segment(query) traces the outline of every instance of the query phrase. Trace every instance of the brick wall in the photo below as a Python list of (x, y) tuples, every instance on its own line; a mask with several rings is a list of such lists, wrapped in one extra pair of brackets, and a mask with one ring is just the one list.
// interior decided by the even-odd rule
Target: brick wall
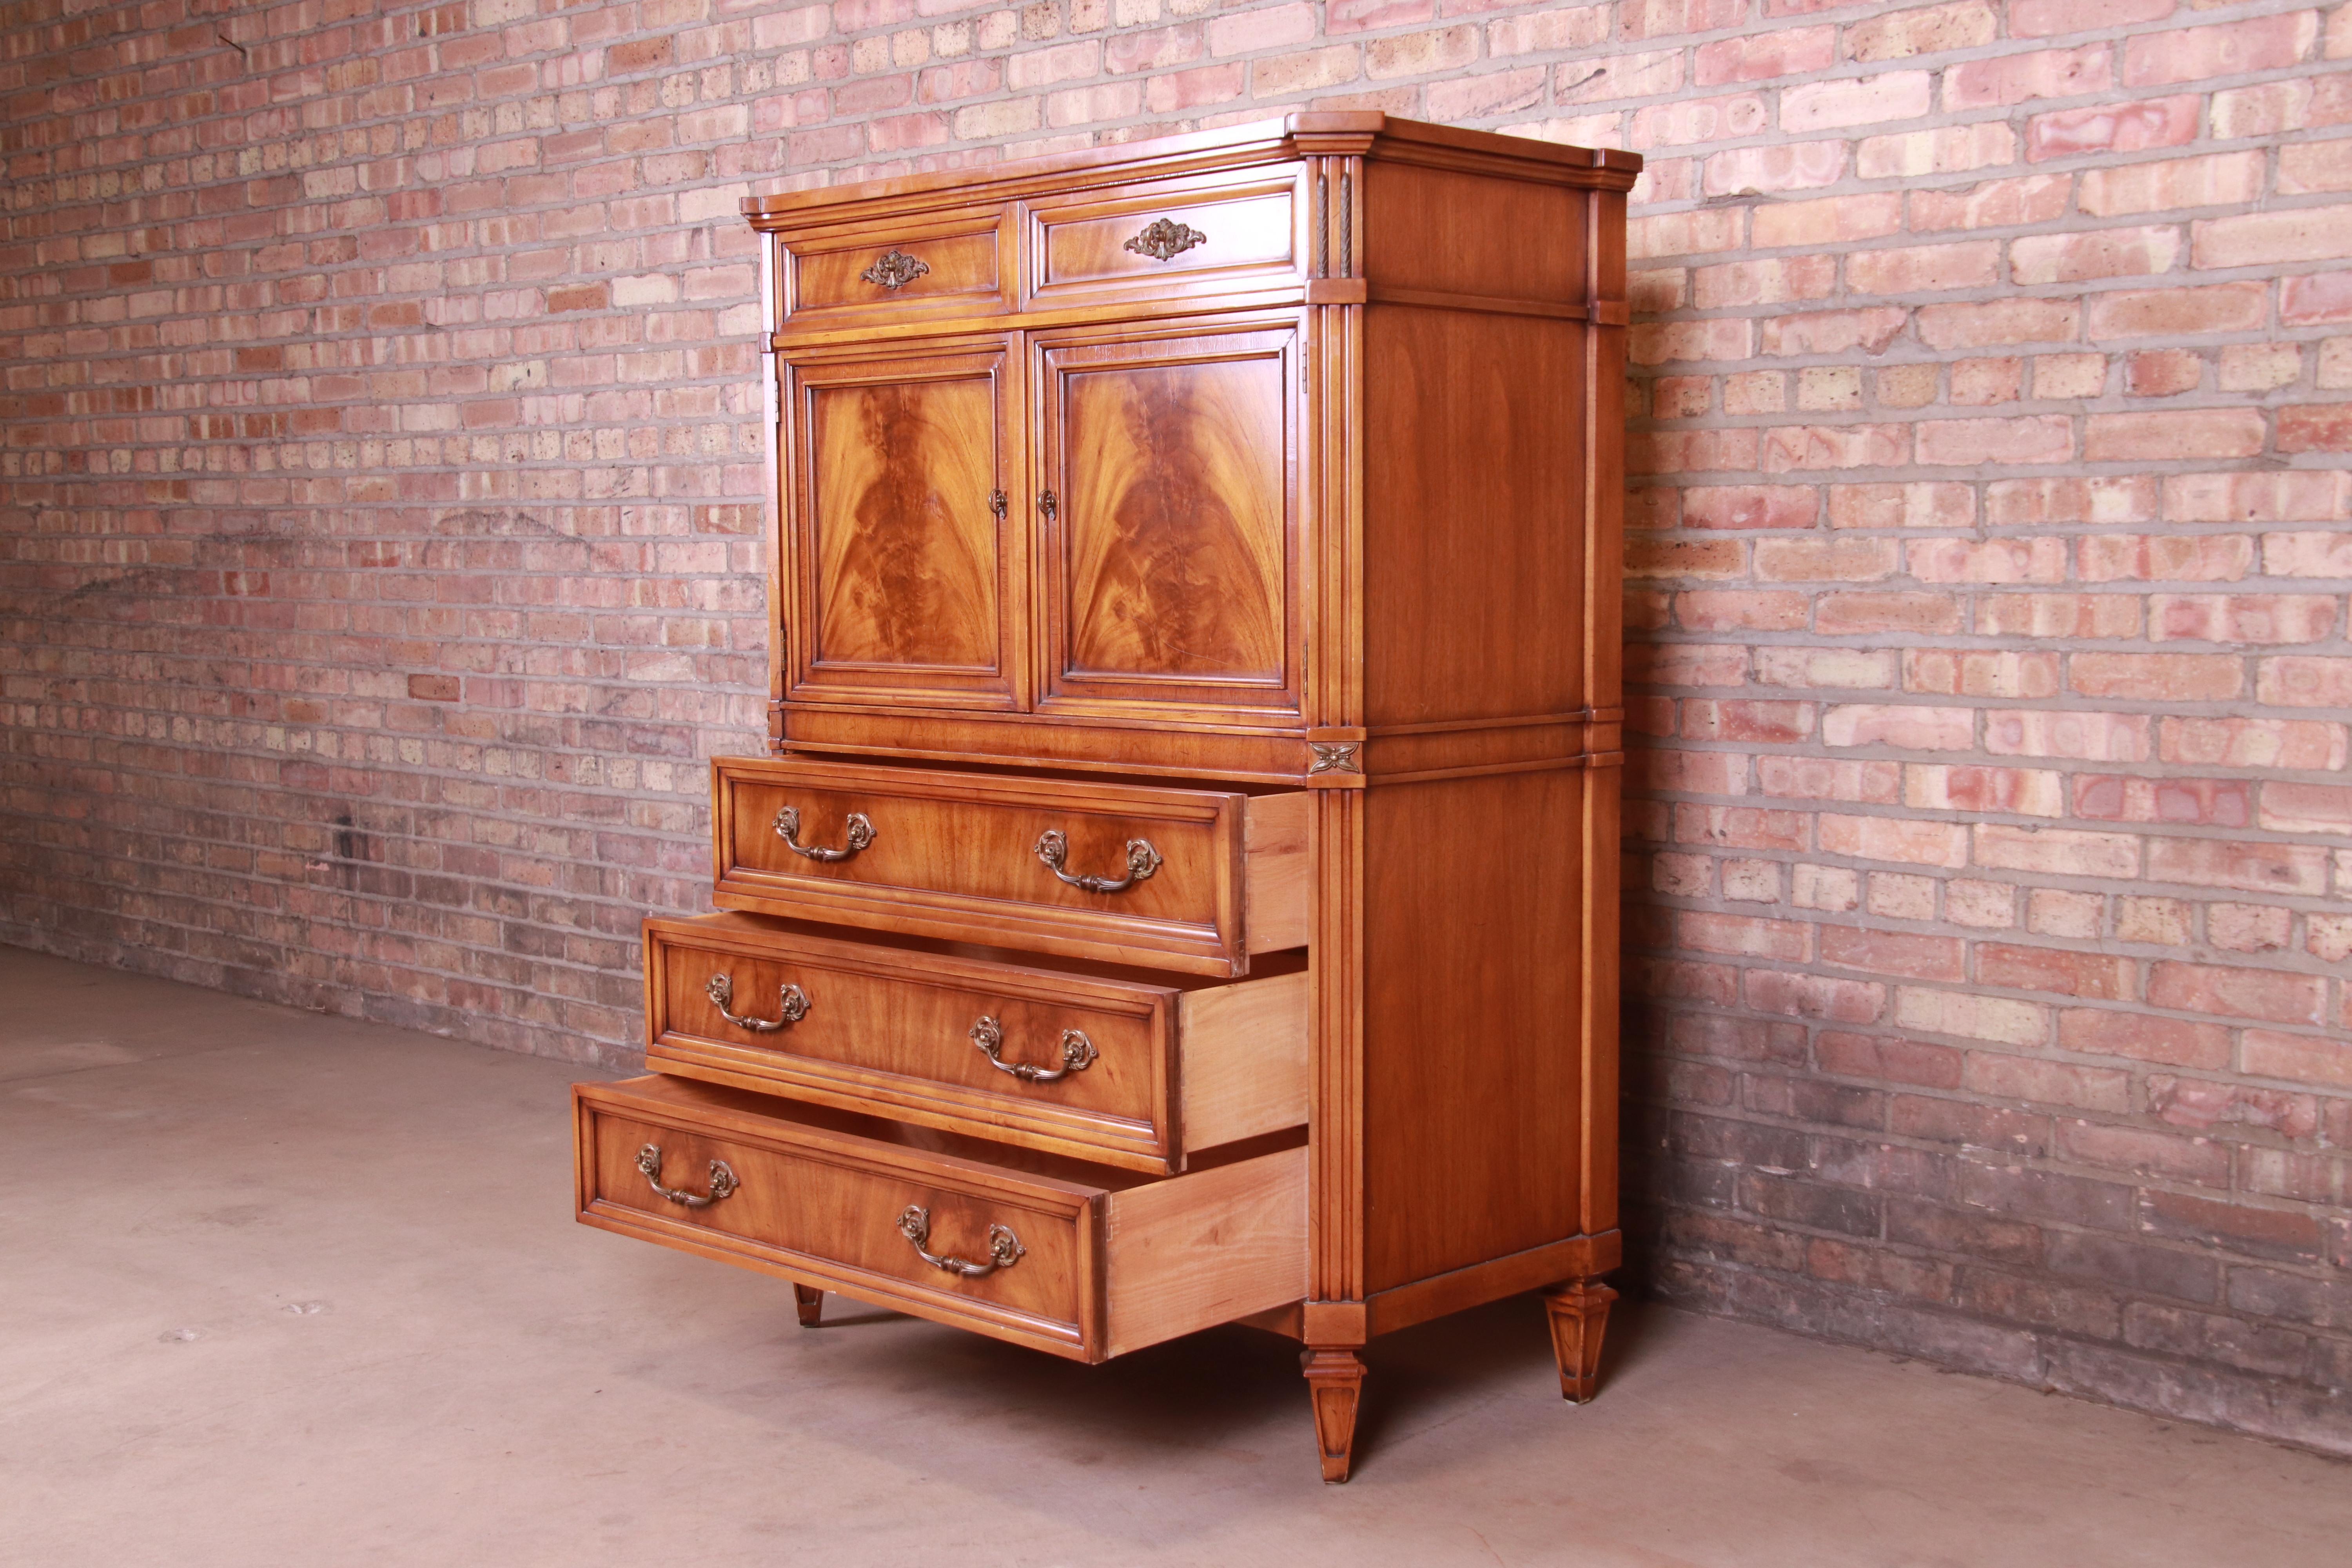
[(0, 266), (0, 939), (524, 1049), (619, 1063), (636, 1043), (634, 926), (642, 910), (703, 908), (705, 759), (759, 746), (764, 679), (751, 250), (732, 209), (745, 191), (990, 159), (1314, 104), (1356, 105), (1644, 152), (1636, 200), (1631, 984), (1629, 1170), (1655, 1286), (1681, 1300), (2187, 1416), (2352, 1450), (2352, 771), (2347, 771), (2352, 480), (2352, 7), (2132, 0), (1652, 0), (1570, 7), (1434, 0), (1049, 0), (1011, 10), (928, 0), (223, 4), (221, 0), (0, 5), (6, 195)]

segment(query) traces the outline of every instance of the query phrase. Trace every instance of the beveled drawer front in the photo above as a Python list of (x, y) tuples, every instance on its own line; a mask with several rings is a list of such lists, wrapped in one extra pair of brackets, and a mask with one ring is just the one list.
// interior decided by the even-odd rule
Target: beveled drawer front
[(756, 916), (726, 914), (687, 920), (649, 920), (645, 925), (648, 1064), (658, 1069), (1161, 1174), (1180, 1168), (1187, 1153), (1305, 1123), (1307, 1095), (1307, 979), (1304, 970), (1192, 988), (1020, 964), (940, 951), (937, 944), (841, 942)]
[(989, 209), (913, 225), (801, 237), (786, 242), (782, 250), (787, 293), (783, 312), (789, 326), (803, 317), (821, 316), (829, 326), (846, 313), (871, 310), (894, 313), (925, 306), (993, 310), (1003, 305), (1009, 268), (1001, 209)]
[(1306, 1149), (1297, 1146), (1160, 1182), (676, 1078), (574, 1085), (577, 1206), (582, 1222), (761, 1270), (1079, 1360), (1094, 1361), (1302, 1299), (1306, 1283)]
[(1203, 974), (1245, 974), (1250, 954), (1301, 946), (1307, 942), (1307, 795), (1302, 792), (1261, 795), (865, 765), (795, 757), (719, 759), (714, 763), (715, 902), (730, 909)]
[(1296, 178), (1284, 177), (1237, 185), (1173, 185), (1034, 206), (1029, 210), (1030, 298), (1039, 304), (1060, 302), (1065, 296), (1160, 289), (1172, 281), (1186, 293), (1278, 286), (1305, 274), (1299, 205)]

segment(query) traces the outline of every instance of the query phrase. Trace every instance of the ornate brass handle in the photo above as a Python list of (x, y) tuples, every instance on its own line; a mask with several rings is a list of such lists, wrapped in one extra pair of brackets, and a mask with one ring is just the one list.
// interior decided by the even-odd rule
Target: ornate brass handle
[(990, 509), (998, 521), (1002, 521), (1006, 518), (1008, 511), (1008, 499), (1005, 492), (1000, 489), (991, 491), (989, 502)]
[(797, 841), (800, 826), (800, 815), (797, 807), (786, 806), (779, 811), (772, 825), (774, 832), (792, 851), (811, 860), (824, 863), (845, 860), (871, 846), (876, 837), (876, 830), (870, 819), (861, 813), (851, 812), (846, 818), (845, 847), (839, 849), (803, 846)]
[(864, 280), (894, 291), (930, 271), (927, 264), (915, 257), (892, 248), (885, 253), (860, 275)]
[(798, 1022), (810, 1011), (811, 1001), (796, 984), (783, 984), (780, 990), (780, 1018), (768, 1020), (748, 1016), (739, 1016), (731, 1011), (731, 976), (726, 973), (711, 975), (706, 985), (706, 993), (726, 1021), (740, 1028), (758, 1033), (776, 1032)]
[(1156, 220), (1125, 242), (1123, 248), (1165, 263), (1177, 255), (1206, 241), (1208, 235), (1182, 223), (1163, 217)]
[(1046, 829), (1034, 847), (1034, 852), (1061, 881), (1091, 892), (1120, 892), (1151, 877), (1163, 863), (1163, 858), (1147, 839), (1129, 839), (1125, 846), (1128, 875), (1118, 880), (1095, 875), (1072, 875), (1066, 870), (1066, 839), (1061, 830)]
[(1037, 502), (1040, 510), (1045, 519), (1050, 521), (1056, 519), (1058, 503), (1055, 493), (1050, 489), (1045, 489), (1038, 494)]
[(993, 1016), (982, 1016), (969, 1031), (970, 1037), (993, 1067), (1027, 1083), (1051, 1083), (1088, 1067), (1099, 1055), (1087, 1035), (1075, 1028), (1066, 1028), (1061, 1034), (1061, 1066), (1053, 1069), (1024, 1063), (1006, 1063), (1003, 1058), (1003, 1026)]
[(725, 1162), (714, 1159), (709, 1163), (709, 1194), (702, 1195), (664, 1186), (660, 1180), (662, 1152), (658, 1144), (649, 1143), (641, 1148), (636, 1157), (636, 1164), (657, 1195), (689, 1208), (703, 1208), (729, 1196), (739, 1189), (740, 1184), (732, 1170)]
[(929, 1226), (929, 1210), (912, 1205), (900, 1215), (898, 1226), (925, 1261), (937, 1268), (970, 1279), (983, 1278), (1002, 1268), (1010, 1268), (1026, 1251), (1012, 1229), (1003, 1225), (991, 1225), (988, 1234), (989, 1259), (981, 1263), (948, 1255), (934, 1254), (927, 1249)]

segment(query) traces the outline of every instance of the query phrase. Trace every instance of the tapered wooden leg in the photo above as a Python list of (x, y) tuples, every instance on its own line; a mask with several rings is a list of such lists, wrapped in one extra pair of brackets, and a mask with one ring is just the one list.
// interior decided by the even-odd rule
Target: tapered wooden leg
[(1312, 1347), (1302, 1355), (1302, 1368), (1309, 1385), (1319, 1458), (1326, 1483), (1342, 1483), (1349, 1478), (1353, 1443), (1365, 1366), (1351, 1348)]
[(1599, 1361), (1610, 1305), (1619, 1293), (1594, 1277), (1567, 1281), (1547, 1289), (1544, 1294), (1564, 1399), (1580, 1404), (1590, 1401), (1595, 1393)]
[(794, 1283), (793, 1288), (800, 1326), (811, 1328), (819, 1326), (824, 1292), (819, 1289)]

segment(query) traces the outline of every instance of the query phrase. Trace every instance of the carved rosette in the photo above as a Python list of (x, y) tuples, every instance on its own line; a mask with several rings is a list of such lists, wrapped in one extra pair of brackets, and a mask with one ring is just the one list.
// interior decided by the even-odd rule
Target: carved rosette
[(1336, 773), (1359, 773), (1362, 772), (1359, 756), (1361, 742), (1310, 742), (1308, 747), (1313, 754), (1307, 773), (1310, 775)]

